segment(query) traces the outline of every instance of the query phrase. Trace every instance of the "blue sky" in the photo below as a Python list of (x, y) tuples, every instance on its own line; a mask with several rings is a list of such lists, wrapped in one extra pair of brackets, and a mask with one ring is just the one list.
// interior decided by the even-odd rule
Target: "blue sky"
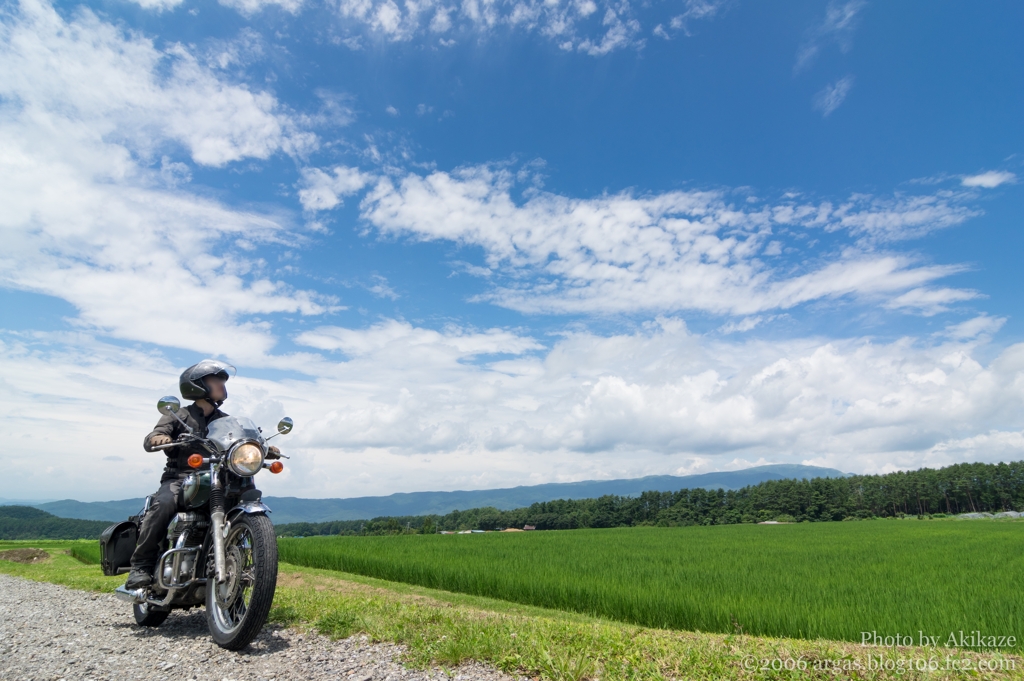
[(271, 493), (315, 498), (719, 470), (770, 462), (803, 462), (865, 472), (1020, 458), (1024, 448), (1024, 349), (1020, 310), (1024, 84), (1017, 3), (814, 3), (417, 0), (118, 0), (90, 3), (5, 2), (0, 17), (0, 187), (6, 250), (0, 257), (0, 360), (12, 446), (0, 455), (9, 472), (2, 498), (114, 498), (144, 494), (157, 480), (160, 461), (138, 447), (181, 368), (207, 355), (235, 363), (230, 409), (272, 422), (287, 412), (296, 419), (293, 466), (263, 485)]

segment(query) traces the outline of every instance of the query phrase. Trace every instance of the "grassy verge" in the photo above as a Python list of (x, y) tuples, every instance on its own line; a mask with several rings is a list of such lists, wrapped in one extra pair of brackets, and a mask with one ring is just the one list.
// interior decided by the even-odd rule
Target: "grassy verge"
[[(374, 640), (391, 641), (407, 645), (407, 663), (419, 667), (431, 664), (453, 667), (470, 658), (488, 662), (502, 669), (550, 681), (672, 679), (909, 679), (1024, 678), (1024, 661), (1018, 656), (976, 653), (957, 649), (863, 647), (855, 643), (686, 632), (647, 628), (575, 614), (335, 572), (282, 564), (272, 620), (339, 638), (361, 633)], [(0, 550), (15, 546), (44, 548), (52, 559), (32, 566), (0, 561), (0, 572), (92, 591), (111, 591), (124, 577), (102, 577), (97, 566), (84, 563), (70, 555), (78, 542), (3, 542)], [(938, 667), (929, 672), (914, 667)], [(949, 669), (954, 663), (966, 672)]]

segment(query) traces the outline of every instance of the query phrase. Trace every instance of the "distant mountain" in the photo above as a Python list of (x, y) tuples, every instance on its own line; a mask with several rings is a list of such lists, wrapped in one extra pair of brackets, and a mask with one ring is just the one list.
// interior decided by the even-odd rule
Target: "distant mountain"
[(92, 520), (100, 520), (114, 522), (124, 520), (130, 516), (138, 514), (144, 503), (144, 498), (137, 498), (116, 501), (98, 502), (82, 502), (71, 499), (37, 504), (26, 504), (45, 511), (59, 517)]
[[(266, 497), (265, 502), (273, 511), (271, 518), (276, 524), (296, 522), (323, 522), (333, 520), (371, 519), (375, 517), (435, 514), (442, 515), (455, 510), (491, 506), (503, 510), (525, 507), (533, 503), (561, 499), (585, 499), (607, 495), (636, 496), (645, 491), (674, 491), (685, 488), (738, 489), (768, 480), (828, 477), (843, 477), (850, 475), (835, 469), (793, 464), (775, 464), (739, 470), (686, 476), (650, 476), (633, 479), (555, 483), (499, 489), (466, 491), (398, 493), (386, 496), (316, 499), (288, 497)], [(118, 501), (98, 502), (58, 501), (31, 505), (60, 517), (115, 521), (123, 519), (140, 511), (144, 500), (139, 498)]]

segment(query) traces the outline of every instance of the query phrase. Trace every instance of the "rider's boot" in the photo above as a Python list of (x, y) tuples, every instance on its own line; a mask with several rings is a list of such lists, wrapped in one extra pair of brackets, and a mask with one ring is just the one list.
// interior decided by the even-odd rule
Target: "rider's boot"
[(147, 566), (133, 566), (124, 587), (129, 590), (134, 590), (152, 585), (153, 580), (152, 573), (152, 568)]

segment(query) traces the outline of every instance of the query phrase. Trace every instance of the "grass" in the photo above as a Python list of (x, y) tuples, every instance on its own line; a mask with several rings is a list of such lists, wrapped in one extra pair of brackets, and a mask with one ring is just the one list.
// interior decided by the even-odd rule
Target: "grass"
[(85, 564), (99, 565), (101, 561), (100, 548), (97, 542), (90, 542), (86, 543), (77, 543), (69, 549), (69, 554)]
[(988, 635), (1015, 636), (1018, 651), (1024, 641), (1024, 600), (1012, 596), (1024, 568), (1023, 523), (870, 522), (671, 528), (638, 528), (474, 535), (409, 535), (374, 537), (317, 537), (279, 540), (281, 559), (294, 564), (353, 573), (550, 608), (573, 611), (655, 628), (860, 641), (863, 632), (939, 635), (945, 641), (951, 632), (979, 630)]
[[(1024, 659), (1014, 655), (987, 654), (932, 648), (874, 648), (845, 642), (662, 630), (637, 626), (585, 615), (325, 570), (282, 564), (272, 617), (273, 621), (338, 637), (361, 634), (373, 640), (398, 642), (407, 646), (406, 662), (415, 668), (435, 664), (449, 669), (469, 659), (485, 661), (502, 669), (549, 681), (578, 681), (598, 678), (602, 681), (626, 681), (684, 679), (964, 679), (1024, 679)], [(85, 542), (1, 542), (0, 548), (40, 547), (51, 553), (51, 560), (37, 565), (21, 565), (0, 560), (0, 572), (92, 591), (109, 592), (125, 577), (102, 577), (98, 566), (84, 563), (70, 554), (85, 547)], [(894, 670), (900, 664), (912, 660), (943, 664), (948, 654), (956, 661), (969, 660), (972, 672)], [(861, 670), (849, 673), (824, 668), (860, 665)], [(870, 661), (881, 662), (882, 669), (869, 669)], [(1012, 671), (990, 671), (1012, 667)], [(990, 670), (977, 669), (986, 663)]]
[[(126, 576), (107, 577), (103, 575), (98, 565), (98, 543), (94, 540), (69, 541), (65, 540), (35, 541), (0, 541), (0, 551), (15, 548), (40, 548), (50, 553), (50, 560), (34, 565), (23, 564), (0, 560), (0, 572), (35, 580), (56, 583), (80, 590), (112, 592), (114, 588), (125, 581)], [(93, 546), (95, 550), (96, 563), (84, 562), (77, 555), (91, 556)]]

